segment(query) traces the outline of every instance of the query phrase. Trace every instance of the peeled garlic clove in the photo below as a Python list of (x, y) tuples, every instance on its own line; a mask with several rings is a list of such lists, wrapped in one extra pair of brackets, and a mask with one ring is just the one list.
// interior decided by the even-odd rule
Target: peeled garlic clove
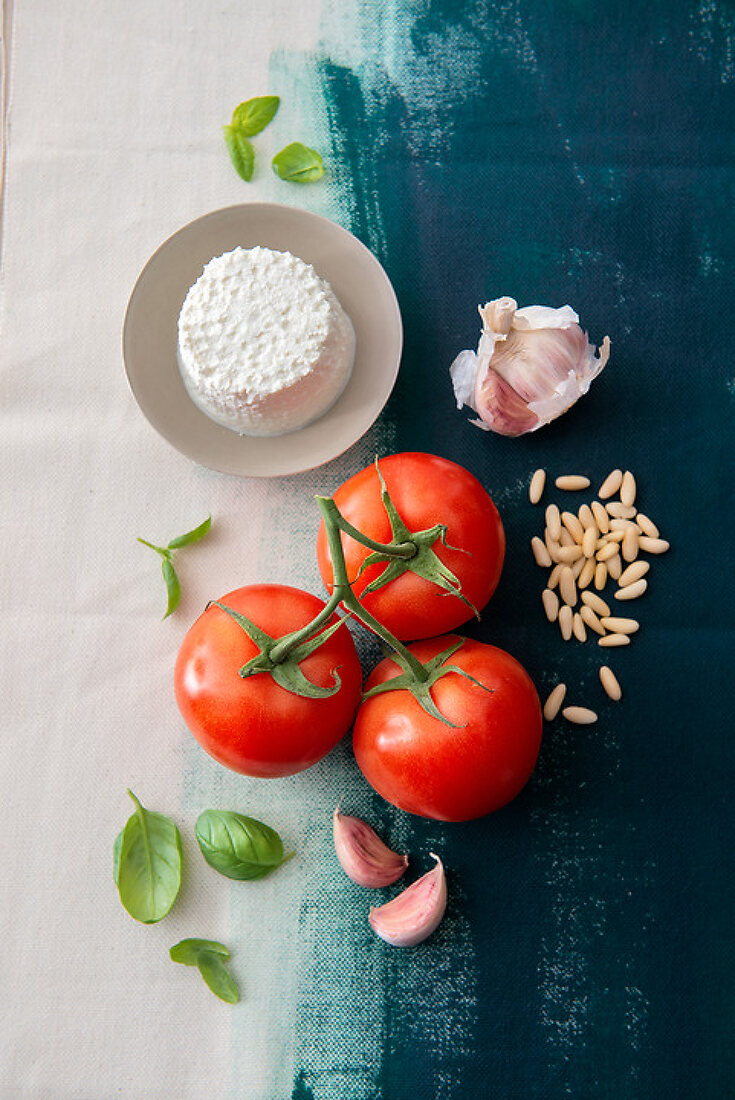
[(422, 942), (434, 932), (443, 917), (447, 901), (446, 883), (443, 865), (438, 855), (430, 853), (437, 865), (391, 901), (380, 907), (370, 909), (369, 922), (374, 932), (385, 941), (395, 946), (412, 946)]
[(370, 826), (356, 817), (340, 814), (337, 806), (333, 818), (333, 833), (335, 849), (339, 861), (346, 874), (357, 884), (367, 887), (380, 887), (392, 884), (403, 874), (408, 864), (408, 856), (396, 854), (384, 844)]

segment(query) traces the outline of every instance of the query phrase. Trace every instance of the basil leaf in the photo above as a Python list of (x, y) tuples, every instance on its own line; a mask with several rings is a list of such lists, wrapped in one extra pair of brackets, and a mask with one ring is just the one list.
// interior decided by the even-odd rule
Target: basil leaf
[(273, 171), (282, 179), (291, 182), (303, 183), (316, 181), (324, 175), (324, 169), (322, 159), (318, 152), (297, 141), (288, 145), (273, 157), (272, 162)]
[(278, 96), (262, 96), (252, 98), (240, 104), (233, 112), (231, 123), (232, 127), (239, 131), (243, 137), (252, 137), (262, 131), (270, 122), (278, 111), (280, 100)]
[(282, 841), (277, 832), (261, 822), (233, 811), (206, 810), (199, 817), (195, 826), (195, 834), (203, 855), (207, 863), (220, 873), (232, 879), (252, 881), (263, 878), (292, 857), (293, 852), (284, 857)]
[(254, 149), (246, 137), (236, 128), (232, 126), (223, 126), (224, 138), (234, 167), (242, 179), (249, 182), (252, 177), (254, 169)]
[(123, 833), (122, 829), (114, 841), (113, 850), (113, 880), (116, 886), (118, 883), (119, 874), (120, 854), (122, 846)]
[(239, 994), (236, 984), (227, 970), (220, 955), (206, 951), (202, 951), (199, 957), (198, 966), (201, 975), (210, 990), (219, 998), (227, 1003), (234, 1004), (239, 1001)]
[(212, 519), (210, 514), (206, 520), (194, 529), (170, 541), (168, 545), (167, 549), (172, 550), (191, 544), (200, 540), (210, 531)]
[(167, 558), (162, 561), (162, 571), (167, 590), (168, 598), (168, 602), (167, 609), (163, 617), (165, 619), (175, 610), (179, 603), (181, 595), (180, 583), (172, 562)]
[(117, 839), (113, 848), (113, 872), (123, 906), (133, 918), (144, 923), (153, 923), (162, 919), (170, 910), (179, 892), (181, 881), (182, 850), (179, 830), (173, 821), (165, 815), (146, 810), (132, 792), (127, 791), (137, 808), (124, 827), (119, 844)]
[(234, 981), (224, 965), (223, 959), (229, 958), (230, 952), (224, 945), (216, 941), (193, 938), (184, 940), (170, 948), (169, 954), (172, 960), (183, 965), (196, 966), (209, 989), (222, 1000), (233, 1004), (239, 1002), (239, 993)]
[(183, 965), (197, 966), (199, 956), (202, 951), (207, 951), (214, 954), (218, 954), (225, 958), (230, 958), (230, 951), (220, 942), (196, 938), (190, 938), (181, 941), (172, 947), (169, 953), (172, 960)]

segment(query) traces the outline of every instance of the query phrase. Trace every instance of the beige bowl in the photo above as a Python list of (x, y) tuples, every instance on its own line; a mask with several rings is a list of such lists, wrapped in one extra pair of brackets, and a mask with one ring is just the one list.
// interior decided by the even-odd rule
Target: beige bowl
[[(137, 403), (152, 426), (179, 451), (208, 468), (244, 476), (276, 476), (296, 473), (322, 465), (345, 451), (369, 429), (386, 403), (397, 377), (402, 347), (402, 325), (397, 299), (386, 273), (371, 252), (349, 232), (325, 218), (297, 208), (267, 203), (250, 203), (217, 210), (186, 225), (166, 241), (145, 265), (130, 296), (123, 327), (123, 355), (128, 381)], [(356, 356), (351, 378), (337, 402), (318, 420), (297, 431), (271, 438), (242, 436), (214, 422), (195, 405), (186, 391), (177, 363), (177, 321), (185, 296), (210, 258), (239, 246), (250, 248), (257, 245), (290, 252), (312, 265), (330, 284), (353, 324), (356, 335)]]

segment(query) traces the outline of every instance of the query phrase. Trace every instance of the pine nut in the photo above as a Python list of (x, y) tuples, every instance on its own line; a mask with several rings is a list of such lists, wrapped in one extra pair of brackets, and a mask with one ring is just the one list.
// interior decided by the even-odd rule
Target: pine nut
[(590, 479), (581, 475), (563, 475), (556, 478), (555, 485), (558, 489), (569, 491), (580, 491), (590, 486)]
[(603, 590), (607, 581), (607, 568), (604, 562), (598, 562), (595, 569), (594, 584), (595, 588), (599, 591)]
[(620, 577), (622, 570), (622, 561), (619, 553), (607, 560), (606, 563), (609, 578), (616, 580)]
[(546, 478), (546, 471), (540, 467), (534, 473), (532, 477), (529, 489), (529, 499), (532, 504), (537, 504), (540, 500), (544, 490)]
[(636, 516), (636, 521), (643, 534), (649, 537), (655, 538), (659, 538), (659, 530), (655, 524), (645, 515), (639, 512)]
[(575, 638), (580, 642), (584, 643), (587, 637), (585, 625), (583, 620), (579, 612), (575, 612), (573, 616), (572, 628)]
[(618, 681), (610, 666), (603, 665), (599, 671), (599, 675), (602, 686), (608, 697), (614, 701), (619, 701), (622, 696), (622, 690)]
[(598, 539), (598, 533), (596, 523), (592, 526), (588, 526), (585, 531), (583, 539), (582, 548), (585, 557), (590, 558), (594, 555)]
[(561, 546), (558, 552), (559, 561), (563, 562), (567, 564), (571, 564), (584, 556), (582, 547), (576, 544), (572, 546)]
[(558, 555), (560, 548), (560, 544), (554, 541), (550, 536), (547, 528), (544, 534), (544, 543), (551, 559), (553, 563), (558, 563), (559, 559)]
[(576, 606), (577, 600), (577, 592), (575, 579), (571, 569), (568, 566), (562, 569), (559, 579), (559, 589), (561, 597), (564, 603), (570, 607)]
[(611, 616), (611, 610), (607, 603), (600, 597), (596, 594), (592, 592), (584, 592), (581, 597), (584, 604), (590, 607), (594, 612), (600, 616)]
[(623, 476), (620, 491), (620, 497), (621, 501), (624, 505), (629, 507), (633, 505), (636, 497), (637, 488), (634, 476), (629, 470), (626, 470)]
[(570, 640), (572, 633), (573, 613), (571, 607), (566, 604), (560, 607), (558, 618), (558, 622), (563, 639), (566, 641)]
[(563, 527), (560, 538), (560, 542), (561, 546), (571, 546), (575, 544), (575, 540), (569, 530), (565, 527)]
[(611, 520), (610, 525), (611, 532), (615, 532), (620, 531), (624, 532), (631, 529), (638, 532), (639, 530), (636, 523), (632, 519), (620, 518), (616, 517)]
[(547, 587), (550, 589), (554, 589), (558, 584), (561, 571), (564, 567), (563, 562), (555, 565), (550, 574), (547, 583)]
[(639, 537), (639, 545), (640, 549), (653, 554), (660, 554), (665, 552), (669, 549), (670, 544), (667, 540), (644, 535)]
[(568, 511), (564, 511), (561, 515), (562, 522), (576, 543), (581, 544), (584, 536), (584, 528), (576, 515)]
[(613, 633), (633, 634), (639, 630), (639, 623), (636, 619), (607, 616), (600, 620), (605, 629)]
[(606, 504), (606, 510), (609, 515), (617, 519), (633, 519), (637, 512), (634, 506), (627, 506), (620, 502), (614, 501)]
[(595, 525), (595, 520), (591, 508), (586, 504), (582, 504), (578, 510), (578, 517), (585, 530), (589, 527)]
[(591, 510), (597, 525), (601, 533), (606, 533), (609, 529), (609, 515), (605, 507), (598, 501), (593, 501), (591, 505)]
[(625, 528), (620, 529), (610, 530), (604, 537), (607, 543), (611, 543), (615, 542), (616, 543), (622, 542), (625, 532)]
[(581, 556), (571, 565), (572, 573), (575, 580), (579, 577), (586, 561), (588, 560)]
[(601, 636), (605, 634), (605, 630), (600, 620), (591, 607), (583, 604), (580, 609), (579, 613), (584, 623), (592, 630)]
[(583, 567), (577, 579), (578, 588), (583, 589), (587, 587), (593, 581), (595, 570), (595, 562), (593, 558), (585, 559)]
[(567, 706), (562, 711), (563, 716), (570, 722), (574, 724), (586, 725), (591, 724), (597, 721), (597, 714), (589, 708), (578, 706)]
[(635, 599), (643, 595), (647, 588), (647, 582), (644, 577), (622, 588), (619, 588), (614, 594), (615, 599), (622, 601)]
[(606, 544), (602, 549), (597, 552), (596, 556), (597, 562), (604, 562), (614, 556), (618, 553), (618, 548), (616, 543), (612, 542)]
[(557, 620), (559, 609), (559, 598), (555, 592), (547, 588), (542, 592), (542, 600), (546, 616), (549, 622), (553, 622)]
[(560, 512), (557, 505), (552, 503), (547, 506), (545, 513), (546, 526), (550, 536), (554, 541), (558, 542), (561, 535), (561, 527)]
[(607, 477), (602, 484), (598, 493), (599, 498), (606, 499), (614, 495), (619, 489), (622, 483), (623, 475), (621, 469), (614, 469)]
[(543, 712), (544, 718), (548, 721), (552, 721), (557, 715), (560, 709), (566, 693), (566, 685), (563, 683), (559, 683), (551, 691), (544, 705)]
[(622, 558), (629, 563), (633, 562), (637, 558), (639, 547), (639, 539), (637, 531), (633, 528), (628, 528), (625, 532), (622, 544)]
[(534, 536), (531, 541), (532, 551), (537, 565), (544, 567), (550, 567), (552, 564), (552, 560), (548, 550), (544, 543), (538, 536)]
[(630, 565), (623, 571), (618, 579), (618, 583), (619, 587), (625, 587), (635, 582), (645, 575), (650, 570), (650, 563), (642, 560), (638, 560)]
[(598, 645), (604, 647), (618, 647), (630, 644), (630, 635), (619, 633), (614, 633), (612, 634), (606, 634), (605, 636), (598, 639)]

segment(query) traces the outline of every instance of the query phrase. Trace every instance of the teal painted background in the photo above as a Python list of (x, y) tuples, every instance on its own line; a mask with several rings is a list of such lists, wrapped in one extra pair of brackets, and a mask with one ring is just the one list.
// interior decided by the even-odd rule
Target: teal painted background
[[(443, 932), (411, 956), (376, 945), (321, 939), (310, 977), (302, 975), (299, 1045), (293, 1097), (374, 1099), (713, 1098), (735, 1096), (735, 946), (733, 938), (733, 742), (730, 698), (733, 616), (733, 434), (735, 390), (732, 331), (735, 262), (735, 6), (723, 2), (638, 4), (607, 0), (510, 0), (501, 4), (404, 2), (325, 11), (322, 48), (307, 56), (273, 57), (273, 73), (316, 92), (331, 171), (333, 214), (377, 252), (397, 289), (405, 325), (405, 354), (397, 387), (382, 420), (393, 449), (430, 450), (466, 465), (489, 487), (503, 514), (510, 552), (500, 588), (474, 635), (507, 648), (527, 665), (543, 694), (561, 677), (575, 698), (600, 709), (593, 728), (548, 727), (537, 772), (517, 802), (482, 822), (442, 827), (396, 814), (366, 792), (360, 798), (372, 821), (419, 854), (439, 842), (449, 868), (451, 903)], [(637, 473), (641, 506), (672, 542), (671, 554), (654, 562), (638, 638), (610, 659), (625, 689), (622, 705), (606, 704), (597, 680), (601, 652), (594, 644), (565, 646), (540, 611), (541, 576), (527, 548), (542, 519), (526, 498), (533, 469), (588, 473), (596, 484), (618, 464)], [(477, 303), (508, 293), (522, 304), (574, 305), (595, 342), (612, 337), (612, 361), (583, 402), (556, 424), (516, 441), (479, 433), (454, 406), (446, 369), (458, 350), (477, 344)], [(318, 966), (357, 974), (354, 999), (312, 989)], [(364, 1008), (366, 987), (376, 994), (372, 1011), (350, 1023)], [(355, 772), (346, 747), (338, 767)]]

